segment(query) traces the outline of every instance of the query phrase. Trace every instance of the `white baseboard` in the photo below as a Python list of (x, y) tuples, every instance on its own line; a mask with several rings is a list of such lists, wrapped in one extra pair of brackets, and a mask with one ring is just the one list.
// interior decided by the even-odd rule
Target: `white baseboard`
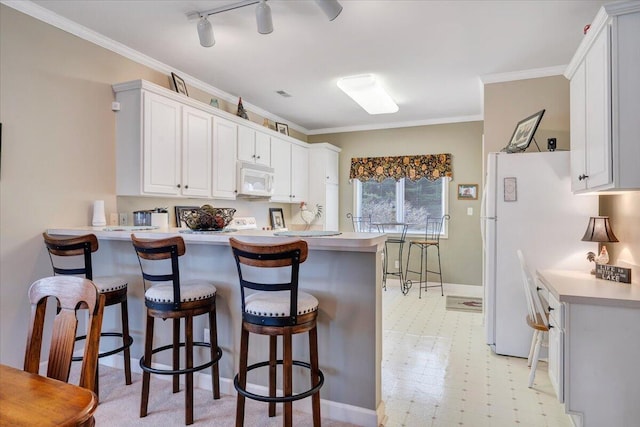
[[(372, 410), (329, 400), (321, 399), (321, 411), (322, 417), (327, 419), (354, 424), (360, 426), (369, 426), (374, 427), (383, 426), (386, 421), (385, 406), (382, 401), (376, 410)], [(194, 375), (194, 385), (201, 389), (211, 391), (212, 387), (211, 375), (197, 372)], [(99, 359), (101, 365), (124, 370), (124, 358), (120, 355), (114, 355)], [(220, 377), (220, 393), (235, 396), (236, 392), (232, 379)], [(295, 409), (307, 413), (312, 412), (310, 399), (303, 399), (295, 403)], [(258, 394), (267, 394), (269, 388), (249, 383), (246, 390)], [(139, 363), (139, 359), (131, 359), (131, 370), (135, 373), (142, 373)], [(154, 375), (154, 379), (170, 381), (173, 377), (169, 375)], [(171, 369), (168, 365), (154, 363), (152, 367), (162, 369)]]

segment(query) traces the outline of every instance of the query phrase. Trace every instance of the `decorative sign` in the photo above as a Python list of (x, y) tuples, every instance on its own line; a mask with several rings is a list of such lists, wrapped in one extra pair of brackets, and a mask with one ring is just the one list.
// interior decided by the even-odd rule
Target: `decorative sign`
[(625, 268), (609, 265), (596, 264), (596, 278), (612, 281), (631, 284), (631, 268)]

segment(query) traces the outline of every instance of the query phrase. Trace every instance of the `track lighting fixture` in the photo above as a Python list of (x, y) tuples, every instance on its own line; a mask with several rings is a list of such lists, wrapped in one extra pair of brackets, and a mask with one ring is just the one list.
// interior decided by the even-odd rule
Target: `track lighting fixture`
[[(199, 19), (197, 28), (200, 44), (204, 47), (210, 47), (214, 45), (215, 41), (212, 24), (208, 21), (208, 16), (256, 4), (256, 21), (259, 34), (270, 34), (273, 30), (273, 24), (270, 6), (267, 4), (267, 0), (244, 0), (237, 3), (232, 4), (201, 12), (192, 12), (187, 15), (189, 19)], [(315, 0), (315, 2), (325, 14), (330, 21), (333, 21), (341, 12), (343, 8), (337, 0)]]

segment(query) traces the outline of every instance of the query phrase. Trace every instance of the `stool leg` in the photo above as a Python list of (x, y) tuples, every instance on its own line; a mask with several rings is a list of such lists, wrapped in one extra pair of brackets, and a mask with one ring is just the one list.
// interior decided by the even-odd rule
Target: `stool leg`
[(443, 296), (443, 284), (441, 268), (441, 261), (440, 256), (439, 245), (440, 244), (436, 245), (438, 260), (438, 273), (440, 278), (441, 296)]
[[(173, 321), (173, 337), (172, 360), (173, 360), (172, 367), (175, 372), (179, 369), (180, 359), (179, 351), (180, 345), (180, 319), (176, 317)], [(175, 374), (173, 377), (173, 393), (177, 393), (179, 390), (179, 375)]]
[[(144, 366), (151, 367), (153, 334), (154, 330), (154, 318), (147, 314), (145, 338)], [(143, 379), (140, 412), (140, 417), (145, 417), (147, 413), (149, 393), (150, 373), (146, 371), (143, 371)]]
[[(238, 379), (239, 385), (242, 389), (246, 389), (247, 366), (248, 352), (249, 332), (245, 329), (244, 322), (242, 326), (240, 349), (240, 357)], [(239, 393), (237, 395), (236, 422), (236, 427), (242, 427), (244, 424), (245, 397)]]
[[(216, 310), (214, 306), (214, 310), (209, 313), (209, 317), (210, 335), (209, 339), (211, 344), (211, 357), (213, 361), (217, 356), (218, 343), (217, 338), (217, 329)], [(213, 395), (214, 399), (220, 399), (219, 372), (219, 363), (217, 362), (212, 365), (212, 381)]]
[[(284, 396), (292, 396), (292, 336), (291, 327), (286, 327), (283, 336), (283, 386)], [(284, 408), (283, 427), (292, 427), (292, 402), (284, 402)]]
[[(318, 373), (319, 369), (317, 336), (317, 328), (314, 326), (309, 332), (309, 339), (311, 374), (311, 382), (313, 388), (319, 383), (319, 377)], [(313, 425), (315, 427), (321, 427), (320, 402), (320, 393), (319, 391), (312, 395), (312, 403)]]
[[(276, 396), (277, 358), (277, 336), (269, 336), (269, 396), (274, 397)], [(275, 402), (269, 402), (269, 417), (273, 417), (276, 415), (276, 411)]]
[[(185, 359), (186, 369), (189, 369), (193, 367), (193, 317), (188, 315), (185, 319)], [(186, 379), (185, 403), (186, 410), (185, 419), (185, 424), (188, 425), (193, 424), (193, 371), (185, 374)]]
[[(423, 287), (422, 283), (423, 281), (423, 271), (427, 269), (426, 260), (427, 260), (426, 253), (427, 248), (423, 245), (420, 245), (420, 276), (419, 295), (419, 299), (421, 299), (421, 291)], [(427, 281), (426, 283), (427, 278), (425, 277), (425, 293), (426, 291), (426, 287)], [(427, 275), (426, 270), (425, 272), (425, 276), (428, 276)]]
[[(127, 344), (130, 338), (129, 332), (128, 317), (128, 304), (126, 299), (121, 302), (122, 333), (123, 335), (123, 345)], [(126, 385), (130, 385), (132, 382), (131, 377), (130, 354), (130, 348), (125, 346), (124, 353), (124, 361), (125, 381)]]

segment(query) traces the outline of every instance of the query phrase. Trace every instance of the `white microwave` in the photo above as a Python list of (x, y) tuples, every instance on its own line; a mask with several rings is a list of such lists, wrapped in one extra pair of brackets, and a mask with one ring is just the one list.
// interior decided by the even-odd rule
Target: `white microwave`
[(237, 185), (238, 191), (237, 196), (247, 198), (269, 198), (273, 193), (273, 188), (274, 172), (273, 168), (257, 164), (237, 161)]

